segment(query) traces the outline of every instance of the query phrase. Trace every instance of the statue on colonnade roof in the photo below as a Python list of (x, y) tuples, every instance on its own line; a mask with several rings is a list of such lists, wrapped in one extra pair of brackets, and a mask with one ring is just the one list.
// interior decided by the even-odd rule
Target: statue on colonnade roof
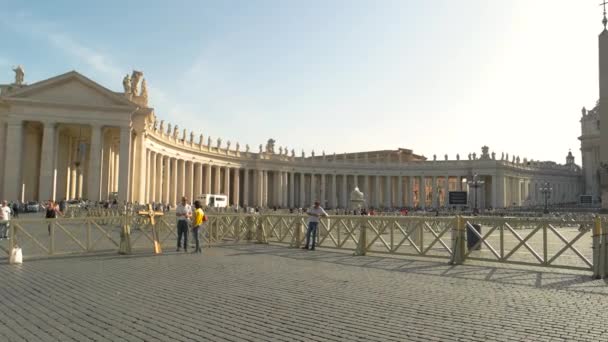
[(131, 77), (131, 85), (130, 90), (131, 88), (131, 93), (135, 96), (137, 96), (139, 92), (139, 83), (141, 79), (143, 76), (143, 72), (139, 71), (133, 70)]
[(123, 83), (124, 93), (126, 95), (130, 95), (131, 93), (131, 79), (128, 73), (123, 79)]
[(266, 152), (274, 154), (275, 152), (274, 153), (275, 140), (271, 138), (272, 139), (268, 139), (266, 146)]
[(24, 70), (22, 66), (20, 65), (19, 64), (16, 68), (12, 68), (15, 73), (15, 85), (23, 85), (24, 81)]

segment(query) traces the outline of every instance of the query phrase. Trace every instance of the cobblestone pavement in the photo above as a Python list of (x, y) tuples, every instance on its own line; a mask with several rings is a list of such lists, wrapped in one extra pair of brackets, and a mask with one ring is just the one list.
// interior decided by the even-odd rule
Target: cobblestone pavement
[(0, 341), (281, 341), (605, 341), (608, 337), (606, 322), (608, 318), (608, 286), (601, 280), (590, 280), (588, 272), (559, 271), (480, 264), (453, 267), (432, 259), (398, 258), (379, 256), (354, 257), (345, 253), (325, 250), (307, 251), (280, 246), (244, 244), (205, 249), (203, 255), (169, 253), (159, 256), (140, 254), (130, 256), (106, 255), (66, 257), (27, 261), (22, 265), (0, 264)]

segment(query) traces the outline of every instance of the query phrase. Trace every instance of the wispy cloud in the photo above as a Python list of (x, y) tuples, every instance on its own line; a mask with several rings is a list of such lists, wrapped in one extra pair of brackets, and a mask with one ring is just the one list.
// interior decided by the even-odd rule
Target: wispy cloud
[(52, 45), (83, 61), (97, 72), (108, 74), (113, 78), (119, 78), (123, 73), (119, 67), (113, 64), (107, 56), (100, 52), (83, 45), (77, 42), (69, 36), (63, 33), (51, 32), (53, 33), (45, 32), (39, 32), (46, 36)]

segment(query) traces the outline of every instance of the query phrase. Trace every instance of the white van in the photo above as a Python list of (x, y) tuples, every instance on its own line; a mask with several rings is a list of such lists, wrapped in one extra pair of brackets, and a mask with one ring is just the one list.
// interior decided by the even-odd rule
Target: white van
[(228, 207), (228, 198), (226, 195), (206, 194), (201, 194), (196, 200), (200, 201), (202, 206), (205, 207), (223, 208)]

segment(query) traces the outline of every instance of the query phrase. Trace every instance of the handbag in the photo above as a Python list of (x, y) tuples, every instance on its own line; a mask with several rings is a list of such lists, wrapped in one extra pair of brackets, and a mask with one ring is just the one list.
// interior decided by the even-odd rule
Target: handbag
[(9, 262), (11, 264), (22, 264), (23, 260), (22, 249), (19, 247), (14, 247), (11, 251)]

